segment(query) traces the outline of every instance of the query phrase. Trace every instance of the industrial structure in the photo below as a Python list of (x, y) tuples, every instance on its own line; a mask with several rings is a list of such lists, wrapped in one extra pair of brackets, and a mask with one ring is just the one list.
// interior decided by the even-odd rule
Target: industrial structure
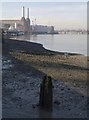
[(49, 33), (53, 34), (58, 33), (54, 30), (54, 26), (51, 26), (37, 25), (35, 20), (35, 25), (33, 21), (32, 22), (32, 26), (31, 24), (31, 20), (29, 16), (29, 8), (26, 9), (26, 19), (25, 16), (25, 8), (23, 5), (22, 10), (22, 15), (21, 20), (1, 20), (0, 23), (1, 28), (6, 29), (11, 32), (15, 31), (16, 33), (16, 31), (21, 32), (23, 32), (25, 34), (51, 34)]
[(27, 18), (25, 18), (25, 9), (26, 8), (22, 7), (22, 17), (19, 23), (15, 23), (15, 29), (19, 30), (17, 31), (22, 31), (26, 34), (29, 34), (31, 31), (30, 23), (29, 12), (29, 8), (27, 8)]

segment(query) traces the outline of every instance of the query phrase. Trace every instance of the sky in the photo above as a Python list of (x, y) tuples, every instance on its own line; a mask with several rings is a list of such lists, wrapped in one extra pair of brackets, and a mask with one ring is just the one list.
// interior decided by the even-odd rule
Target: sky
[(88, 0), (0, 0), (0, 2), (88, 2)]
[(0, 19), (21, 19), (22, 15), (22, 6), (26, 7), (25, 8), (25, 15), (26, 13), (26, 8), (30, 7), (30, 15), (31, 25), (33, 20), (35, 24), (35, 18), (36, 20), (36, 24), (48, 25), (52, 25), (55, 26), (55, 29), (87, 29), (87, 0), (71, 0), (73, 2), (68, 1), (64, 2), (65, 0), (62, 0), (62, 2), (57, 1), (59, 0), (52, 1), (48, 0), (50, 2), (45, 2), (41, 0), (41, 2), (37, 2), (36, 0), (32, 0), (35, 2), (26, 2), (26, 0), (25, 1), (24, 0), (20, 2), (19, 0), (19, 2), (15, 0), (15, 2), (10, 2), (10, 0), (5, 1), (5, 0), (2, 1), (0, 5), (1, 10), (0, 11)]

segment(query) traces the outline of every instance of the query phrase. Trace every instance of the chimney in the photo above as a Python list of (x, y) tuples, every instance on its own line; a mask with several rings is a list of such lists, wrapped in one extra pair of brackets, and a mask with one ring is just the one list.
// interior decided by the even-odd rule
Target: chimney
[(24, 12), (25, 9), (23, 5), (22, 10), (22, 17), (25, 17), (25, 10)]
[(29, 8), (27, 8), (27, 18), (29, 18)]

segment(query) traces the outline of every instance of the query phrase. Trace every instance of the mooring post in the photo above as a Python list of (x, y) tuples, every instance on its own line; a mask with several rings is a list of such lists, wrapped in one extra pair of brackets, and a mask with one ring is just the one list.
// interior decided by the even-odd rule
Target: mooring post
[(39, 103), (41, 108), (45, 110), (52, 110), (53, 94), (52, 87), (52, 78), (49, 76), (44, 76), (43, 80), (40, 86), (40, 96)]

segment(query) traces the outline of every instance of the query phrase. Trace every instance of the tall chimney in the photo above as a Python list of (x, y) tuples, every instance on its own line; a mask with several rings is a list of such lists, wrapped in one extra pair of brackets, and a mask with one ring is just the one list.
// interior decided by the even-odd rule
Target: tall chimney
[(25, 17), (25, 14), (24, 11), (25, 13), (24, 9), (25, 9), (23, 5), (22, 10), (22, 17)]
[(29, 8), (27, 8), (27, 18), (29, 18)]

